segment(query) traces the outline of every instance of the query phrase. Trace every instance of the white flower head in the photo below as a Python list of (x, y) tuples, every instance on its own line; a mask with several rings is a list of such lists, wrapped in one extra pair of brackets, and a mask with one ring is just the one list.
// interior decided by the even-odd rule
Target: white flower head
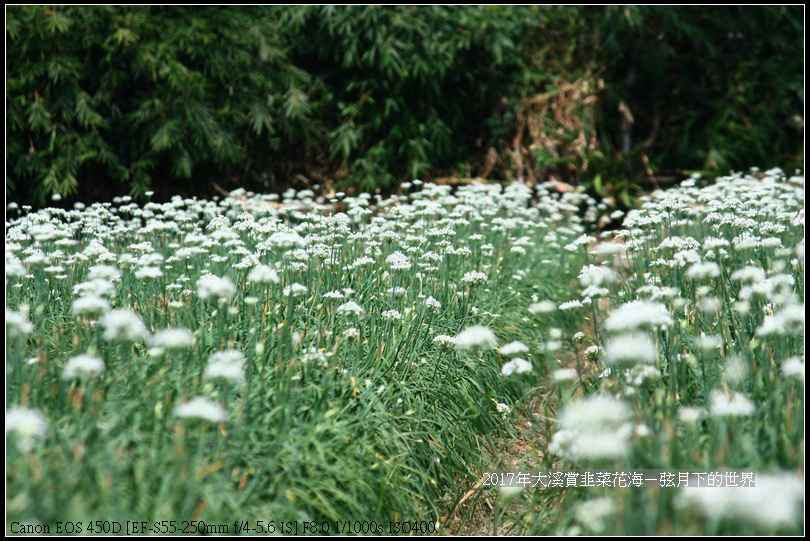
[(519, 341), (514, 341), (512, 342), (500, 347), (500, 354), (508, 356), (513, 356), (528, 353), (530, 348), (523, 343)]
[(308, 290), (306, 286), (298, 283), (294, 283), (282, 289), (284, 296), (294, 297), (298, 297), (306, 294)]
[(347, 315), (353, 315), (359, 317), (363, 315), (364, 310), (360, 305), (353, 301), (349, 301), (337, 307), (336, 312)]
[(406, 270), (411, 268), (411, 263), (407, 256), (400, 251), (396, 251), (391, 254), (386, 258), (386, 262), (390, 264), (392, 270)]
[(657, 356), (657, 351), (655, 345), (648, 335), (635, 333), (637, 334), (626, 334), (620, 335), (610, 338), (605, 347), (605, 359), (607, 363), (611, 365), (643, 363), (654, 363)]
[(577, 373), (576, 369), (570, 368), (561, 368), (552, 372), (551, 376), (554, 382), (560, 382), (571, 381), (577, 377)]
[(611, 331), (627, 332), (642, 329), (656, 329), (668, 326), (673, 324), (673, 319), (667, 308), (663, 304), (650, 301), (636, 300), (625, 304), (613, 311), (605, 321), (605, 328)]
[(146, 328), (139, 315), (130, 309), (112, 310), (105, 315), (101, 321), (101, 325), (105, 328), (103, 335), (104, 339), (110, 341), (135, 342), (146, 338), (148, 333)]
[(277, 284), (281, 282), (280, 278), (275, 270), (271, 267), (267, 265), (258, 265), (251, 270), (248, 274), (248, 280), (253, 283), (275, 283)]
[(70, 380), (79, 379), (84, 381), (89, 380), (105, 371), (105, 364), (101, 358), (87, 354), (83, 354), (72, 358), (67, 362), (63, 369), (62, 378), (66, 380)]
[(25, 314), (11, 310), (6, 307), (6, 332), (7, 338), (12, 339), (29, 335), (33, 330), (33, 325), (27, 321)]
[(501, 371), (503, 376), (509, 376), (514, 373), (518, 373), (518, 374), (531, 372), (533, 368), (530, 362), (520, 357), (516, 357), (503, 365)]
[(546, 300), (544, 301), (536, 302), (530, 305), (528, 309), (530, 313), (535, 314), (540, 314), (551, 313), (557, 311), (557, 304), (552, 301)]
[(614, 500), (607, 496), (585, 501), (579, 504), (575, 511), (575, 519), (584, 527), (594, 532), (603, 531), (606, 527), (606, 521), (615, 516), (616, 506)]
[(22, 452), (30, 451), (35, 446), (37, 439), (42, 439), (47, 435), (49, 428), (47, 421), (41, 411), (36, 409), (29, 409), (22, 407), (18, 407), (6, 411), (5, 422), (5, 429), (6, 433), (13, 432), (17, 435), (17, 447)]
[(766, 473), (756, 472), (752, 486), (691, 487), (682, 489), (676, 499), (677, 506), (693, 508), (704, 516), (715, 520), (722, 519), (737, 522), (742, 521), (767, 531), (772, 531), (801, 525), (802, 505), (804, 498), (804, 482), (791, 472)]
[(101, 296), (92, 293), (88, 293), (72, 301), (72, 305), (73, 315), (82, 315), (90, 317), (97, 317), (102, 315), (109, 311), (111, 307), (109, 302)]
[(215, 379), (219, 378), (236, 383), (241, 383), (244, 379), (244, 370), (245, 356), (240, 352), (232, 349), (213, 353), (209, 358), (208, 364), (205, 369), (203, 375), (209, 379)]
[(489, 329), (485, 327), (476, 325), (463, 330), (456, 337), (456, 343), (458, 348), (465, 349), (489, 349), (497, 346), (497, 340), (493, 332)]
[(193, 335), (189, 330), (182, 328), (175, 328), (173, 329), (164, 329), (159, 331), (152, 336), (149, 341), (151, 346), (170, 350), (173, 349), (181, 349), (193, 347)]
[(709, 410), (711, 417), (737, 417), (750, 416), (754, 415), (756, 411), (756, 407), (753, 402), (741, 393), (737, 392), (729, 395), (721, 390), (716, 389), (711, 392), (710, 408)]
[(485, 273), (476, 271), (470, 271), (465, 273), (461, 280), (462, 283), (466, 283), (472, 285), (480, 285), (485, 283), (489, 280)]
[(226, 299), (235, 295), (236, 291), (236, 287), (228, 277), (220, 277), (212, 275), (204, 275), (197, 280), (197, 285), (199, 297), (203, 299), (211, 298), (216, 299)]
[(559, 416), (560, 429), (556, 432), (549, 446), (549, 452), (575, 460), (606, 459), (625, 457), (630, 450), (629, 433), (623, 428), (631, 414), (631, 409), (623, 402), (608, 395), (594, 395), (568, 404)]
[(441, 334), (434, 337), (434, 341), (439, 347), (441, 349), (446, 351), (454, 349), (456, 346), (456, 338), (448, 335)]
[(177, 418), (197, 419), (201, 419), (212, 422), (221, 422), (227, 420), (227, 414), (223, 408), (216, 402), (203, 397), (198, 397), (188, 402), (179, 404), (175, 407), (174, 414)]

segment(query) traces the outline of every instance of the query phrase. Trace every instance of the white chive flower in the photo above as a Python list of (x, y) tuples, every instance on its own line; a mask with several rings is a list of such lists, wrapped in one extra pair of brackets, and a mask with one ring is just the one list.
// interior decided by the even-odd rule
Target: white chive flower
[(255, 267), (248, 273), (248, 280), (253, 283), (275, 283), (277, 284), (281, 282), (280, 278), (277, 273), (271, 266), (261, 264)]
[(164, 329), (159, 331), (152, 336), (149, 341), (151, 346), (170, 350), (175, 349), (181, 349), (193, 347), (193, 334), (189, 330), (182, 328), (176, 328), (174, 329)]
[(147, 330), (139, 315), (130, 309), (122, 309), (109, 312), (102, 319), (101, 324), (104, 329), (103, 336), (105, 340), (112, 341), (134, 342), (146, 338), (147, 334)]
[(48, 434), (49, 426), (45, 417), (40, 410), (21, 407), (17, 407), (6, 411), (5, 420), (5, 430), (7, 434), (10, 432), (15, 433), (17, 440), (17, 448), (22, 452), (26, 452), (32, 450), (38, 439), (42, 439)]
[(307, 293), (307, 287), (301, 284), (297, 283), (293, 283), (283, 289), (284, 296), (297, 297), (303, 295)]
[(523, 343), (519, 341), (514, 341), (500, 347), (500, 352), (502, 355), (511, 356), (528, 353), (530, 348)]
[(497, 340), (493, 332), (489, 329), (485, 327), (476, 325), (463, 330), (456, 337), (456, 343), (458, 348), (465, 349), (488, 349), (497, 346)]
[(360, 305), (353, 301), (348, 301), (337, 308), (336, 312), (343, 314), (352, 315), (359, 317), (363, 314), (364, 310)]
[(188, 402), (177, 405), (174, 410), (174, 415), (179, 418), (194, 419), (201, 419), (212, 422), (221, 422), (227, 420), (227, 414), (223, 408), (216, 402), (203, 397), (198, 397)]
[(91, 293), (88, 293), (72, 301), (72, 308), (73, 314), (77, 316), (81, 315), (91, 317), (98, 317), (110, 311), (111, 307), (109, 302), (102, 297)]
[(243, 354), (236, 350), (226, 350), (213, 353), (209, 358), (208, 364), (205, 369), (203, 375), (208, 379), (214, 379), (221, 378), (236, 383), (241, 383), (244, 379), (244, 368), (245, 358)]
[(471, 271), (466, 273), (465, 273), (461, 280), (462, 283), (467, 283), (473, 285), (480, 285), (485, 283), (489, 280), (485, 273), (476, 271)]
[(456, 346), (456, 338), (448, 335), (441, 334), (434, 337), (433, 342), (437, 344), (439, 348), (446, 351), (454, 349)]
[(198, 296), (203, 299), (211, 298), (218, 299), (226, 299), (232, 297), (236, 292), (236, 287), (228, 277), (220, 277), (212, 275), (204, 275), (197, 280)]
[(605, 328), (611, 331), (618, 331), (623, 332), (632, 331), (640, 329), (656, 329), (668, 326), (673, 324), (673, 319), (666, 307), (662, 304), (650, 301), (636, 300), (625, 304), (619, 308), (615, 309), (605, 321)]
[(642, 363), (655, 363), (657, 352), (655, 345), (648, 335), (640, 334), (625, 334), (613, 337), (608, 341), (605, 347), (605, 359), (607, 364), (614, 365)]
[(763, 473), (755, 472), (754, 481), (750, 486), (737, 487), (731, 486), (699, 487), (690, 487), (680, 491), (675, 501), (678, 508), (691, 508), (710, 520), (727, 520), (734, 523), (744, 522), (769, 532), (801, 525), (802, 512), (805, 489), (803, 480), (791, 472)]
[(713, 417), (741, 417), (754, 415), (756, 411), (756, 407), (752, 401), (742, 394), (738, 392), (729, 395), (718, 389), (714, 389), (711, 394), (709, 413)]
[(72, 358), (65, 365), (62, 372), (62, 379), (69, 380), (80, 379), (84, 381), (89, 380), (105, 371), (105, 364), (101, 358), (87, 354), (83, 354)]
[(501, 371), (503, 376), (507, 377), (514, 373), (518, 373), (518, 374), (531, 372), (533, 368), (530, 362), (520, 357), (516, 357), (503, 365)]
[(27, 321), (25, 314), (6, 308), (6, 335), (8, 339), (14, 339), (20, 337), (24, 337), (30, 334), (33, 330), (33, 324)]

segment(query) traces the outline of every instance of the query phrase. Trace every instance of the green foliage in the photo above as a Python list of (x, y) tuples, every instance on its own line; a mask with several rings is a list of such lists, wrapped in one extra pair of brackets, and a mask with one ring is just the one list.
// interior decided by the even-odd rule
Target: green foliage
[[(801, 7), (749, 6), (729, 7), (652, 7), (613, 7), (584, 10), (582, 14), (595, 29), (597, 62), (603, 63), (605, 84), (600, 115), (602, 152), (621, 161), (631, 158), (635, 173), (674, 174), (681, 169), (698, 170), (715, 176), (756, 163), (766, 167), (781, 166), (790, 172), (803, 164), (803, 16)], [(631, 116), (631, 149), (622, 148), (620, 103), (625, 105)]]
[(475, 138), (488, 137), (487, 119), (502, 97), (503, 87), (522, 73), (521, 18), (537, 10), (482, 7), (342, 7), (282, 8), (283, 15), (294, 27), (293, 58), (296, 63), (315, 75), (317, 83), (326, 87), (331, 101), (323, 105), (321, 121), (330, 129), (330, 158), (337, 159), (349, 169), (348, 179), (367, 190), (387, 186), (398, 180), (421, 177), (469, 159), (475, 148)]
[(25, 198), (41, 201), (50, 193), (68, 195), (77, 192), (79, 178), (86, 182), (101, 176), (125, 181), (132, 195), (141, 195), (150, 188), (153, 178), (190, 178), (202, 166), (212, 166), (232, 172), (242, 167), (250, 155), (278, 147), (278, 137), (292, 142), (309, 132), (296, 126), (311, 112), (304, 89), (309, 76), (289, 63), (277, 24), (263, 8), (113, 7), (49, 7), (15, 6), (8, 9), (7, 108), (8, 112), (7, 181), (25, 192)]
[(134, 196), (156, 187), (170, 193), (207, 193), (212, 179), (228, 188), (278, 189), (299, 181), (329, 183), (370, 191), (419, 177), (461, 176), (541, 182), (551, 177), (581, 183), (629, 207), (638, 188), (655, 186), (659, 176), (674, 178), (688, 170), (714, 176), (755, 164), (792, 170), (803, 163), (803, 19), (800, 7), (631, 7), (354, 6), (174, 7), (12, 6), (7, 17), (7, 191), (17, 199), (42, 201), (49, 193), (70, 194), (109, 178), (124, 181)]

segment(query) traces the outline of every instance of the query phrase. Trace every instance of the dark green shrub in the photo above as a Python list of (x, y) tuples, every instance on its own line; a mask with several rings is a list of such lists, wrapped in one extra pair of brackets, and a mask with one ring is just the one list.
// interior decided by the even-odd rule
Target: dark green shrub
[(13, 6), (7, 10), (7, 188), (17, 189), (28, 199), (41, 200), (51, 192), (65, 195), (77, 192), (79, 180), (93, 182), (109, 178), (123, 181), (134, 196), (149, 190), (152, 179), (189, 178), (212, 166), (233, 175), (242, 173), (252, 157), (281, 148), (283, 143), (313, 144), (305, 120), (308, 114), (307, 74), (290, 64), (277, 23), (265, 8), (171, 7), (65, 7)]
[(163, 194), (211, 195), (211, 189), (279, 190), (294, 183), (334, 183), (373, 191), (411, 178), (469, 177), (536, 182), (552, 177), (587, 184), (600, 195), (611, 195), (628, 207), (635, 193), (694, 170), (716, 175), (735, 168), (782, 166), (789, 171), (803, 164), (803, 16), (802, 7), (701, 7), (457, 6), (65, 7), (11, 6), (7, 12), (7, 193), (17, 200), (42, 201), (51, 193), (69, 194), (102, 186), (124, 188), (136, 196), (152, 188)]

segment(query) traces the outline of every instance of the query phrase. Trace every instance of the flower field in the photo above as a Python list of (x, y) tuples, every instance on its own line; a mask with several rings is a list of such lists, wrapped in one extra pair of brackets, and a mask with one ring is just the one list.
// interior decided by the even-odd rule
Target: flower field
[[(441, 186), (414, 181), (389, 198), (288, 190), (282, 197), (239, 192), (215, 202), (176, 197), (168, 203), (139, 206), (126, 198), (69, 210), (6, 209), (6, 334), (7, 534), (24, 525), (55, 530), (57, 523), (105, 521), (144, 521), (159, 529), (193, 523), (211, 533), (292, 533), (291, 525), (317, 524), (316, 533), (440, 533), (451, 510), (466, 524), (460, 500), (497, 462), (499, 444), (518, 437), (534, 441), (535, 461), (549, 468), (747, 469), (757, 471), (756, 489), (527, 488), (515, 494), (480, 487), (465, 505), (492, 502), (491, 522), (498, 532), (539, 534), (692, 534), (801, 533), (804, 490), (804, 178), (772, 171), (727, 177), (702, 188), (694, 178), (672, 190), (655, 192), (626, 216), (564, 184)], [(600, 235), (595, 223), (620, 225)]]

